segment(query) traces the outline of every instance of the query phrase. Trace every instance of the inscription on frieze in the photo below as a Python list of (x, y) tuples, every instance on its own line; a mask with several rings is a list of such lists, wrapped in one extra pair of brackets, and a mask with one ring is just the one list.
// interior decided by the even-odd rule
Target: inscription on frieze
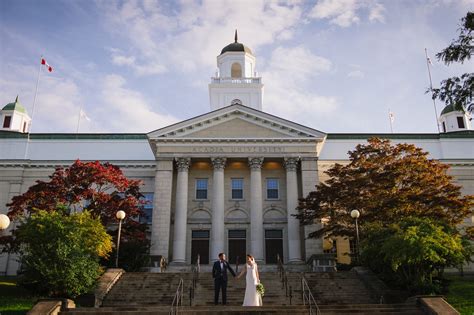
[(225, 146), (224, 147), (212, 146), (200, 146), (198, 147), (193, 147), (191, 152), (198, 153), (285, 153), (285, 147), (267, 146), (233, 146), (229, 147)]

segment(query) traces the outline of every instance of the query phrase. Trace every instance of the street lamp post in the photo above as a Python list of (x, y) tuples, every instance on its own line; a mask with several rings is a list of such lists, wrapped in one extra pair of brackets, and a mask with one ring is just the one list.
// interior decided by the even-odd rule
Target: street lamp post
[(126, 214), (124, 211), (121, 210), (116, 213), (116, 217), (119, 221), (119, 224), (117, 241), (116, 256), (115, 267), (118, 268), (119, 249), (120, 244), (121, 228), (122, 220), (125, 218)]
[(358, 262), (360, 262), (359, 257), (359, 234), (358, 223), (358, 219), (360, 215), (360, 212), (357, 210), (352, 210), (350, 214), (353, 219), (355, 219), (356, 235), (356, 244), (357, 258)]
[[(10, 224), (10, 220), (8, 216), (4, 214), (0, 214), (0, 236), (3, 236), (3, 231), (7, 229)], [(9, 266), (10, 254), (8, 251), (6, 262), (4, 275), (7, 276)]]
[(10, 223), (10, 220), (8, 216), (4, 214), (0, 214), (0, 231), (6, 230), (8, 227)]

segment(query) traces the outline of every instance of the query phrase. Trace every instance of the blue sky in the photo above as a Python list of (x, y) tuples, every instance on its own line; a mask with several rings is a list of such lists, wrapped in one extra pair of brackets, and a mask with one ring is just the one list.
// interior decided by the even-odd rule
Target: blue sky
[[(357, 0), (281, 1), (238, 0), (226, 1), (119, 1), (1, 0), (0, 5), (0, 104), (5, 105), (19, 95), (20, 101), (31, 112), (41, 54), (55, 68), (51, 74), (42, 72), (32, 130), (36, 132), (75, 132), (81, 107), (91, 120), (81, 119), (80, 132), (148, 132), (209, 111), (208, 84), (216, 69), (216, 57), (222, 48), (233, 41), (234, 30), (238, 29), (240, 41), (252, 49), (257, 58), (257, 70), (265, 83), (264, 111), (325, 132), (390, 132), (388, 115), (389, 107), (395, 116), (394, 132), (437, 132), (432, 100), (425, 92), (429, 85), (424, 49), (428, 49), (433, 61), (432, 75), (435, 87), (443, 78), (474, 70), (474, 61), (448, 67), (435, 61), (434, 55), (449, 44), (457, 35), (460, 20), (468, 10), (474, 10), (474, 0)], [(438, 102), (438, 113), (444, 107)]]

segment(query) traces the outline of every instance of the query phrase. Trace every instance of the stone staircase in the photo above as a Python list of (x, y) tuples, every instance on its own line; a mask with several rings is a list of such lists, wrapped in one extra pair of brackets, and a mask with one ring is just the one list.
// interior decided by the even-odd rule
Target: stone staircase
[[(265, 286), (265, 295), (263, 299), (264, 305), (290, 305), (289, 299), (285, 295), (285, 290), (281, 288), (283, 287), (277, 272), (261, 272), (260, 275), (262, 284)], [(195, 298), (193, 304), (199, 306), (210, 305), (214, 305), (214, 281), (210, 273), (201, 273), (199, 276), (199, 280), (197, 285)], [(239, 279), (230, 277), (228, 281), (227, 294), (227, 304), (230, 305), (237, 306), (242, 305), (245, 292), (245, 275)], [(219, 304), (222, 301), (220, 295)]]
[(210, 272), (200, 272), (194, 299), (190, 307), (189, 290), (192, 280), (192, 273), (184, 272), (149, 273), (145, 272), (133, 273), (125, 273), (107, 295), (101, 308), (78, 308), (61, 311), (61, 315), (81, 315), (124, 314), (132, 315), (145, 314), (169, 314), (172, 301), (180, 279), (184, 280), (184, 290), (183, 307), (178, 311), (183, 314), (296, 314), (309, 314), (308, 308), (303, 305), (301, 287), (301, 276), (305, 277), (319, 306), (322, 315), (350, 314), (417, 315), (424, 314), (415, 304), (378, 304), (377, 295), (367, 290), (355, 272), (314, 273), (302, 272), (287, 272), (288, 286), (292, 290), (291, 305), (289, 295), (282, 284), (278, 272), (268, 271), (260, 273), (261, 280), (266, 289), (262, 307), (242, 307), (245, 288), (245, 278), (237, 279), (229, 278), (228, 287), (228, 298), (226, 306), (214, 306), (214, 284)]
[(132, 273), (124, 273), (119, 281), (112, 288), (105, 298), (102, 305), (103, 307), (156, 306), (171, 305), (181, 277), (184, 281), (184, 293), (183, 304), (189, 305), (189, 297), (188, 290), (191, 280), (192, 274), (188, 273), (156, 273), (134, 272)]
[[(342, 271), (340, 272), (318, 273), (305, 273), (304, 276), (306, 279), (314, 297), (317, 303), (322, 305), (327, 304), (376, 304), (380, 302), (376, 293), (370, 292), (365, 286), (354, 271)], [(297, 289), (301, 290), (301, 284)]]

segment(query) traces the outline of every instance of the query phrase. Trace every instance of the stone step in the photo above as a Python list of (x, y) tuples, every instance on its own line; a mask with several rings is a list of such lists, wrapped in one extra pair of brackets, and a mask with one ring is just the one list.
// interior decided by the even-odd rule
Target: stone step
[[(253, 307), (231, 306), (214, 306), (210, 307), (206, 306), (197, 307), (199, 306), (188, 307), (184, 306), (179, 309), (179, 313), (188, 315), (199, 314), (231, 314), (235, 315), (246, 314), (293, 314), (297, 315), (304, 314), (308, 314), (307, 308), (303, 306), (271, 306)], [(146, 315), (157, 314), (169, 314), (171, 308), (168, 306), (166, 307), (123, 307), (83, 308), (69, 309), (65, 311), (61, 311), (59, 315), (95, 315), (110, 314), (133, 315), (142, 314)]]
[[(254, 314), (309, 314), (307, 307), (303, 306), (285, 306), (279, 305), (256, 307), (228, 306), (195, 306), (191, 307), (183, 306), (178, 311), (182, 314)], [(356, 314), (360, 315), (369, 314), (400, 315), (423, 315), (422, 311), (413, 305), (407, 304), (371, 304), (367, 305), (347, 305), (343, 306), (337, 305), (323, 305), (319, 307), (322, 315), (351, 314)], [(89, 315), (112, 314), (133, 315), (142, 314), (146, 315), (157, 314), (168, 314), (170, 310), (170, 306), (155, 307), (133, 306), (126, 306), (122, 307), (84, 308), (70, 309), (59, 313), (62, 315)]]

